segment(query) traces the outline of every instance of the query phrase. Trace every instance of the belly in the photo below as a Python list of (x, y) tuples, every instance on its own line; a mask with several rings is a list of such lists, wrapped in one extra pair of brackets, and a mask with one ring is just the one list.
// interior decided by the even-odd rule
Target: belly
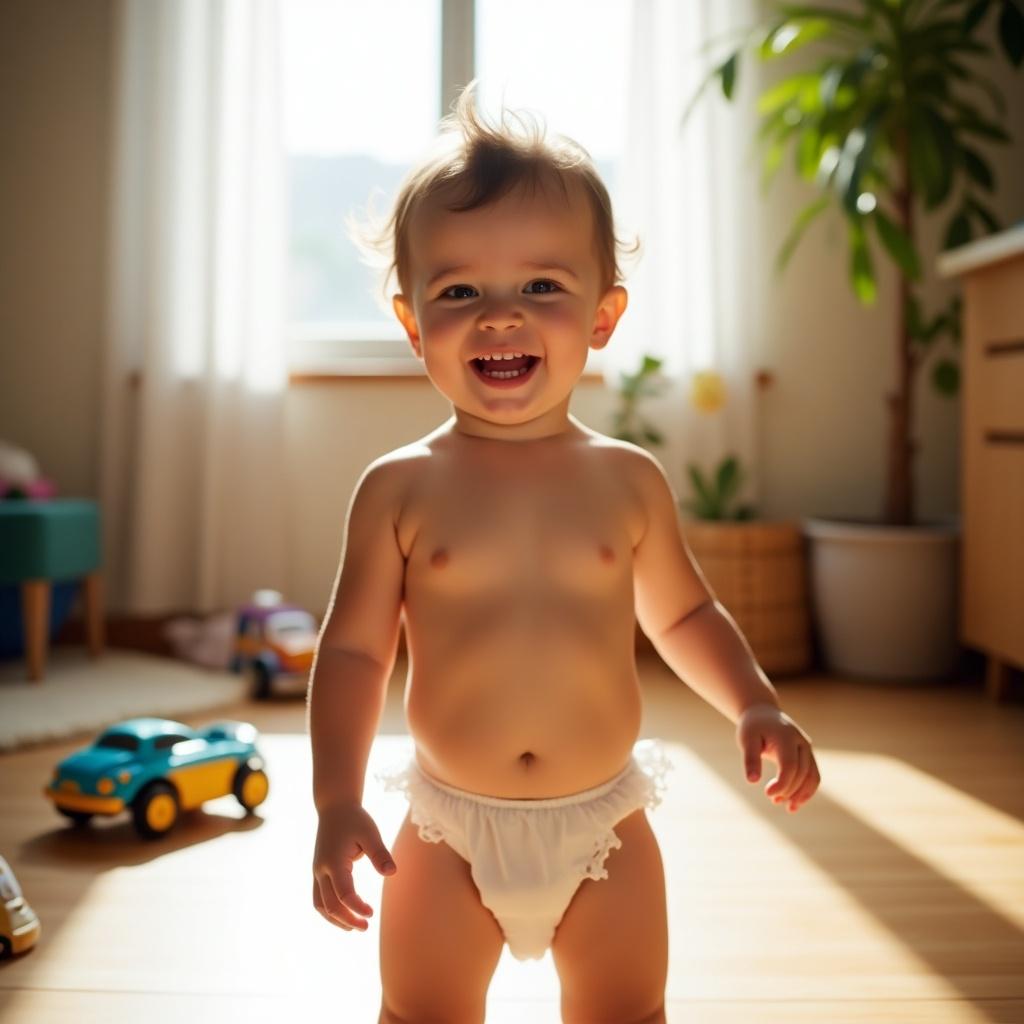
[(454, 787), (503, 798), (537, 799), (574, 793), (604, 783), (622, 769), (639, 734), (642, 706), (635, 662), (632, 614), (623, 618), (620, 609), (606, 621), (550, 616), (541, 627), (535, 618), (528, 633), (506, 617), (462, 618), (471, 628), (454, 630), (450, 616), (446, 628), (432, 633), (429, 627), (408, 629), (410, 664), (406, 692), (406, 715), (422, 768), (432, 776)]

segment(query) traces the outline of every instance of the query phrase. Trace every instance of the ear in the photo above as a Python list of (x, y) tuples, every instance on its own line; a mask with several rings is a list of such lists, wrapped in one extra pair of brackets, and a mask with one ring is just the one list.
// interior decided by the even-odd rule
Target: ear
[(393, 296), (393, 308), (407, 335), (417, 358), (422, 358), (419, 333), (412, 305), (401, 293)]
[(619, 285), (614, 285), (604, 296), (599, 303), (590, 340), (590, 347), (596, 350), (601, 349), (606, 346), (619, 320), (628, 305), (628, 294), (625, 288)]

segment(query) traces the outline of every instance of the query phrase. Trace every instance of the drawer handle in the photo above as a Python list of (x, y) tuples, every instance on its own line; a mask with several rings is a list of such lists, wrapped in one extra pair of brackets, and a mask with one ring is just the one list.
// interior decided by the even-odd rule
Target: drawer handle
[(1024, 353), (1024, 340), (1010, 340), (1008, 341), (990, 342), (985, 345), (985, 354), (989, 356), (1002, 356), (1020, 353)]
[(986, 443), (991, 444), (999, 444), (1024, 445), (1024, 431), (987, 431), (984, 436)]

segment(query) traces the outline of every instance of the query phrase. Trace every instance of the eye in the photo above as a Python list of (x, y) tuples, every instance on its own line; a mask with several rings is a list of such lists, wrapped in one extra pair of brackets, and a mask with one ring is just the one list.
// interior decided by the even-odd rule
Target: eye
[(459, 290), (474, 291), (472, 286), (457, 284), (447, 288), (440, 294), (439, 298), (447, 298), (456, 299), (472, 296), (454, 295), (448, 293)]
[(540, 292), (534, 292), (531, 294), (552, 294), (563, 289), (554, 281), (547, 279), (540, 279), (532, 282), (527, 286), (528, 288), (536, 285), (545, 286)]

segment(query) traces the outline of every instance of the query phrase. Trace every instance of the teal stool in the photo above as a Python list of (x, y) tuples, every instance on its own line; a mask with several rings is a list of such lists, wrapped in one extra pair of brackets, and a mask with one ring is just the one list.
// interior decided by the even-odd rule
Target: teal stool
[(76, 499), (36, 500), (0, 500), (0, 584), (20, 584), (26, 649), (30, 680), (37, 681), (43, 678), (47, 653), (52, 583), (56, 581), (81, 579), (83, 586), (88, 649), (93, 657), (101, 655), (104, 645), (99, 510), (94, 501)]

